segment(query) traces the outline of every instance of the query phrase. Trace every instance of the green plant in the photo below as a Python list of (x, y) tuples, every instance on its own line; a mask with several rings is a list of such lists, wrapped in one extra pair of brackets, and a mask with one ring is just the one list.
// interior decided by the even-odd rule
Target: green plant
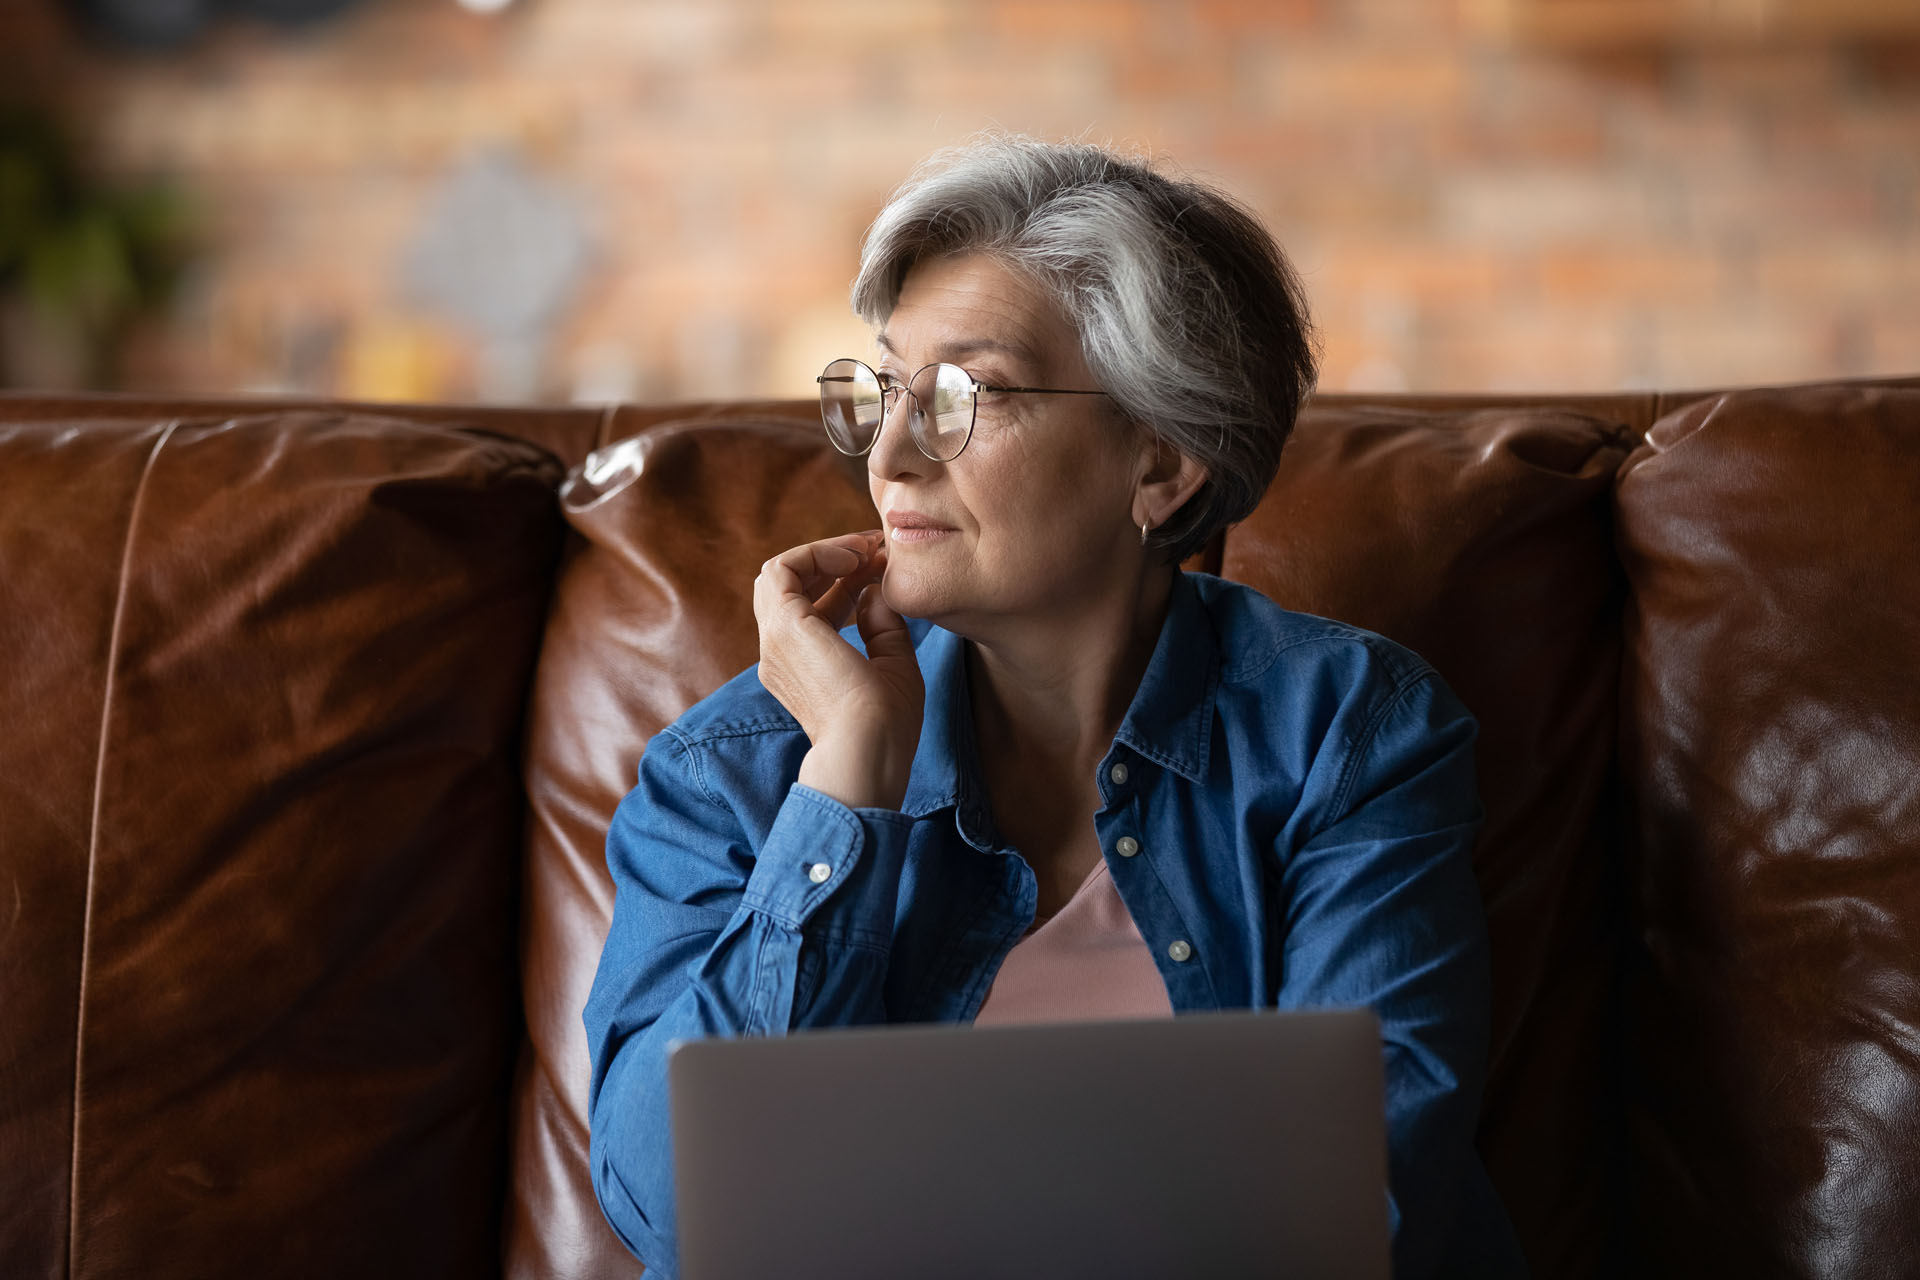
[(111, 385), (120, 342), (134, 319), (167, 303), (187, 258), (187, 215), (184, 202), (172, 186), (156, 181), (116, 185), (96, 179), (82, 168), (67, 133), (46, 113), (26, 108), (0, 108), (0, 298), (11, 304), (17, 323), (31, 326), (42, 347), (48, 341), (69, 346), (79, 379), (88, 385)]

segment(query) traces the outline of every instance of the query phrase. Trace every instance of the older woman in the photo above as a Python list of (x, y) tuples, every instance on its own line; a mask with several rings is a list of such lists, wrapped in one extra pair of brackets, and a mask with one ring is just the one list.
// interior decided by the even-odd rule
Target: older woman
[(767, 560), (753, 587), (762, 659), (652, 739), (608, 835), (615, 913), (588, 1006), (593, 1183), (609, 1220), (636, 1255), (667, 1276), (677, 1261), (664, 1062), (672, 1040), (866, 1023), (1160, 1016), (1195, 1010), (1371, 1005), (1384, 1024), (1395, 1263), (1398, 1275), (1519, 1273), (1510, 1229), (1472, 1148), (1489, 1035), (1486, 939), (1469, 853), (1481, 815), (1471, 763), (1476, 724), (1422, 659), (1375, 634), (1278, 607), (1253, 591), (1178, 565), (1261, 498), (1316, 371), (1302, 288), (1257, 221), (1221, 195), (1094, 147), (999, 137), (937, 156), (894, 195), (869, 232), (852, 298), (877, 331), (878, 361), (834, 360), (820, 377), (823, 421), (836, 448), (862, 455), (882, 527), (796, 547)]

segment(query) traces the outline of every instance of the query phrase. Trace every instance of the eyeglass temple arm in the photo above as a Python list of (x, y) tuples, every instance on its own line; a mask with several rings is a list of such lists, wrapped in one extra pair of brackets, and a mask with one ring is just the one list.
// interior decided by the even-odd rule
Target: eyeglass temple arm
[(1061, 389), (1011, 386), (996, 386), (984, 384), (976, 384), (976, 390), (1004, 393), (1063, 394), (1098, 395), (1108, 395), (1111, 394), (1100, 390), (1074, 389)]

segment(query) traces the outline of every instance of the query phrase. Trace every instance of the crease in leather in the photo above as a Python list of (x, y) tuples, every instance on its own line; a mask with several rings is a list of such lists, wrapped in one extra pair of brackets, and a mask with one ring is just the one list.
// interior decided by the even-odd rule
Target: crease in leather
[(76, 1000), (70, 1174), (69, 1178), (67, 1274), (70, 1280), (77, 1274), (80, 1149), (88, 972), (91, 949), (99, 834), (108, 733), (114, 695), (114, 676), (119, 653), (134, 543), (147, 489), (159, 454), (180, 424), (179, 418), (166, 422), (148, 455), (130, 502), (118, 573), (102, 685), (102, 704), (89, 829), (79, 969)]

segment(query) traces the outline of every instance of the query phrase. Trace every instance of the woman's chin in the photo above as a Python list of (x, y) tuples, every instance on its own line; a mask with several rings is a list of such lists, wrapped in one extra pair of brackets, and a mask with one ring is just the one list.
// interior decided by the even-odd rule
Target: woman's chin
[(948, 607), (952, 595), (951, 584), (937, 584), (935, 575), (917, 567), (911, 567), (890, 559), (882, 584), (883, 597), (889, 608), (905, 617), (933, 619)]

